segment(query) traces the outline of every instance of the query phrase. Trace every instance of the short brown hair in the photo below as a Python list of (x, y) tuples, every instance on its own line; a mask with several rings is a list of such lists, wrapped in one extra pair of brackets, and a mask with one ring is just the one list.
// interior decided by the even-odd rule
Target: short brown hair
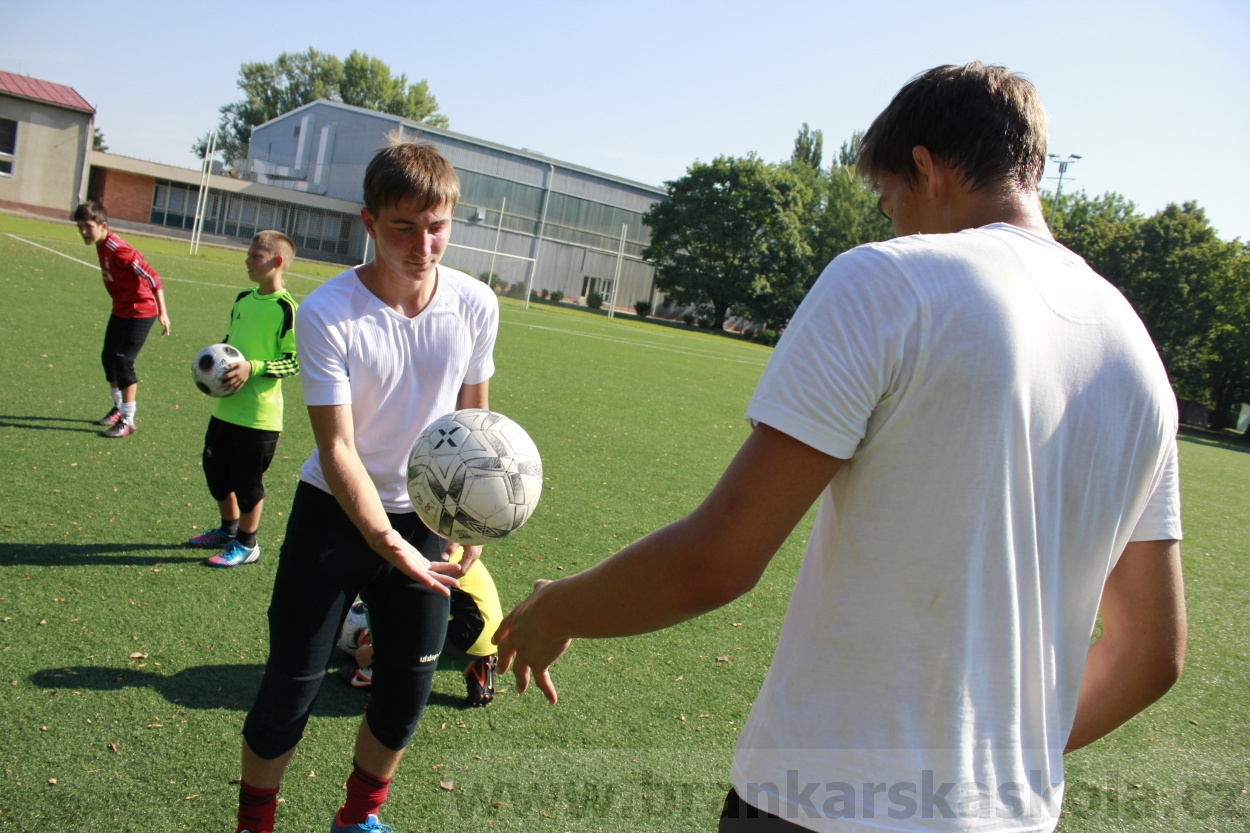
[(72, 215), (73, 222), (82, 222), (87, 221), (105, 225), (108, 221), (107, 213), (102, 203), (94, 200), (88, 200), (79, 204)]
[(294, 260), (296, 252), (294, 242), (285, 234), (276, 230), (261, 230), (254, 235), (252, 242), (261, 246), (269, 252), (282, 256), (284, 260), (284, 270)]
[(406, 198), (415, 200), (418, 212), (444, 205), (454, 209), (460, 194), (458, 177), (453, 167), (432, 144), (420, 144), (403, 140), (393, 133), (388, 136), (390, 144), (378, 152), (367, 167), (364, 182), (364, 200), (367, 210), (375, 216), (382, 207), (395, 205)]
[(917, 172), (911, 151), (919, 144), (959, 173), (973, 191), (1007, 179), (1028, 190), (1035, 190), (1041, 178), (1046, 154), (1046, 117), (1033, 83), (1004, 67), (972, 62), (962, 66), (942, 65), (915, 76), (897, 94), (864, 135), (856, 160), (859, 173), (874, 183), (884, 174), (896, 174), (910, 184)]

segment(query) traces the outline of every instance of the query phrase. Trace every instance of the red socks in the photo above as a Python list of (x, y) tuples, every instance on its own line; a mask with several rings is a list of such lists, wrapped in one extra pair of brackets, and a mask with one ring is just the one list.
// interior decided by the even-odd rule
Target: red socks
[(337, 818), (340, 825), (360, 824), (364, 822), (369, 814), (377, 814), (380, 807), (386, 801), (388, 790), (391, 780), (372, 775), (362, 770), (357, 763), (353, 760), (353, 771), (346, 784), (347, 796), (345, 805), (339, 810)]
[(244, 831), (251, 833), (273, 833), (278, 788), (264, 789), (253, 787), (240, 779), (238, 821), (236, 833)]

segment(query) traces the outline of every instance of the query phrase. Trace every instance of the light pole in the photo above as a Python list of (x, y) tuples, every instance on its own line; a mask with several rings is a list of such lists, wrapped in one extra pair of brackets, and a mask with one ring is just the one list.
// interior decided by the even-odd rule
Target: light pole
[(1049, 158), (1057, 162), (1059, 170), (1058, 181), (1055, 195), (1052, 201), (1052, 208), (1048, 222), (1053, 228), (1053, 222), (1056, 209), (1061, 195), (1063, 180), (1069, 165), (1074, 163), (1082, 158), (1080, 155), (1070, 154), (1066, 160), (1060, 160), (1059, 154), (1048, 154)]

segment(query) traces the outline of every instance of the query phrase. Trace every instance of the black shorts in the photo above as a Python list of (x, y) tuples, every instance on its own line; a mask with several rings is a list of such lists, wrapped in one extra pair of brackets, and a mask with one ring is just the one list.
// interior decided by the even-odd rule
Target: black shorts
[[(335, 648), (335, 642), (350, 605), (359, 594), (369, 606), (374, 648), (372, 694), (365, 712), (369, 728), (376, 739), (390, 750), (402, 749), (412, 735), (427, 700), (446, 632), (449, 613), (448, 598), (410, 579), (374, 552), (332, 495), (301, 481), (297, 488), (279, 560), (269, 612), (270, 652), (260, 690), (246, 719), (243, 734), (252, 751), (266, 761), (278, 758), (298, 744)], [(394, 529), (428, 559), (438, 561), (446, 542), (428, 530), (414, 513), (387, 515)]]
[(722, 808), (718, 829), (718, 833), (807, 833), (809, 829), (755, 807), (742, 800), (734, 788), (730, 788)]
[(107, 382), (119, 388), (126, 388), (138, 382), (134, 368), (135, 360), (157, 318), (123, 318), (111, 314), (106, 327), (101, 358)]
[(242, 513), (250, 512), (265, 496), (263, 477), (275, 454), (280, 432), (263, 430), (237, 425), (210, 416), (203, 447), (202, 462), (208, 488), (214, 500), (222, 501), (233, 493)]

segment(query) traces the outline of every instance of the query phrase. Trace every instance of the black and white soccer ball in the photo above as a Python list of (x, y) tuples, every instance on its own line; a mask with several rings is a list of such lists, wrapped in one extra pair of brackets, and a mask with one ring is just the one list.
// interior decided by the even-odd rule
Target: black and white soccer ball
[(224, 391), (221, 379), (231, 365), (244, 360), (243, 354), (233, 346), (222, 343), (207, 346), (196, 355), (191, 367), (191, 374), (197, 388), (204, 394), (218, 398), (228, 396), (233, 392)]
[(408, 491), (418, 517), (436, 534), (464, 545), (479, 545), (499, 540), (520, 528), (534, 511), (542, 491), (543, 473), (539, 450), (522, 427), (502, 414), (482, 409), (464, 409), (438, 418), (420, 434), (410, 453), (407, 475)]
[(351, 606), (340, 630), (340, 633), (335, 647), (354, 659), (356, 650), (362, 645), (361, 638), (368, 626), (366, 605), (363, 601), (357, 600)]

